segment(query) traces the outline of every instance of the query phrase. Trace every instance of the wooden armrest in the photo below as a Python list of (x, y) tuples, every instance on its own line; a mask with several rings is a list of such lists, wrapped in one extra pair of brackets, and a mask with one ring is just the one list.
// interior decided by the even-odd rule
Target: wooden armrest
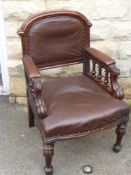
[(84, 49), (86, 50), (87, 57), (88, 55), (89, 57), (97, 62), (98, 62), (106, 66), (111, 66), (109, 65), (115, 64), (115, 61), (111, 58), (105, 54), (93, 48), (87, 47), (89, 48)]
[(98, 84), (107, 91), (113, 96), (116, 98), (121, 99), (123, 99), (124, 96), (122, 91), (119, 85), (117, 80), (120, 73), (119, 69), (116, 67), (115, 62), (113, 59), (102, 53), (95, 49), (91, 48), (86, 48), (87, 59), (88, 58), (92, 60), (93, 61), (89, 63), (91, 64), (92, 70), (87, 70), (86, 75), (87, 75)]
[(36, 78), (34, 77), (39, 78), (40, 78), (40, 74), (38, 70), (36, 65), (35, 64), (33, 60), (29, 55), (25, 55), (23, 58), (23, 62), (25, 70), (26, 73), (29, 78)]
[(42, 85), (40, 77), (40, 74), (33, 60), (29, 55), (25, 55), (23, 58), (23, 62), (25, 70), (27, 77), (27, 85), (29, 92), (31, 95), (34, 102), (36, 108), (36, 112), (39, 118), (42, 119), (46, 117), (47, 115), (47, 111), (43, 98), (42, 89)]

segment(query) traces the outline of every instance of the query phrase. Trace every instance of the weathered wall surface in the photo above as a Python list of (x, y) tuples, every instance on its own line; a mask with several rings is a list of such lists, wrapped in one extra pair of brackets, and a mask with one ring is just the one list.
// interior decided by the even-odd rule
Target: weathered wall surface
[[(5, 21), (5, 25), (7, 38), (7, 46), (8, 62), (10, 81), (10, 102), (25, 103), (25, 86), (24, 79), (23, 68), (21, 60), (21, 47), (20, 40), (16, 32), (22, 23), (26, 18), (32, 14), (43, 11), (47, 10), (62, 9), (71, 9), (76, 10), (84, 14), (91, 21), (93, 25), (91, 29), (91, 46), (101, 50), (115, 59), (117, 64), (121, 71), (120, 80), (121, 85), (122, 85), (127, 99), (131, 99), (131, 0), (116, 0), (118, 1), (110, 0), (64, 0), (10, 0), (3, 0), (3, 9)], [(57, 75), (66, 73), (70, 74), (74, 71), (80, 70), (80, 66), (70, 69), (66, 67), (65, 69), (53, 70)], [(50, 76), (46, 71), (46, 77)]]

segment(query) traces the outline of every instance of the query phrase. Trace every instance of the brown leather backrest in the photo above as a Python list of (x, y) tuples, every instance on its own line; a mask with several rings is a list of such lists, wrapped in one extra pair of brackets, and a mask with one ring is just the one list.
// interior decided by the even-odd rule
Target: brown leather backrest
[(24, 23), (19, 32), (20, 35), (24, 37), (22, 38), (23, 44), (23, 53), (31, 55), (34, 61), (38, 66), (39, 67), (46, 67), (77, 62), (82, 62), (84, 59), (84, 48), (89, 45), (90, 41), (89, 36), (90, 36), (89, 32), (91, 24), (89, 22), (84, 16), (77, 12), (71, 11), (56, 11), (54, 12), (42, 13), (34, 16), (30, 18)]

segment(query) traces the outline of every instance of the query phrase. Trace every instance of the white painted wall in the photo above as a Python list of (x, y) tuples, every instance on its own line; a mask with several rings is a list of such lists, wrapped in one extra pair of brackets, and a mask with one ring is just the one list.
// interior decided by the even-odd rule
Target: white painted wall
[(6, 47), (4, 46), (6, 46), (5, 42), (5, 38), (4, 25), (4, 19), (3, 21), (4, 17), (3, 19), (2, 7), (1, 0), (0, 1), (0, 64), (2, 76), (3, 85), (4, 86), (0, 87), (0, 91), (2, 91), (0, 93), (4, 94), (8, 94), (9, 92), (9, 78), (8, 73), (7, 58)]

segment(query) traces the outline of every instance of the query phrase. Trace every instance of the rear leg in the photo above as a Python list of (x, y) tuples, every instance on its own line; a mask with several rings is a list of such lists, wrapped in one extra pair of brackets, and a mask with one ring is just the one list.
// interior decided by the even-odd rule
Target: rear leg
[(28, 109), (28, 124), (30, 128), (35, 126), (35, 120), (34, 115), (28, 100), (27, 99), (28, 103), (27, 101)]
[(122, 123), (117, 126), (116, 131), (117, 137), (116, 142), (113, 147), (114, 152), (117, 152), (118, 153), (121, 149), (122, 146), (121, 143), (123, 137), (126, 133), (126, 129), (127, 123)]

